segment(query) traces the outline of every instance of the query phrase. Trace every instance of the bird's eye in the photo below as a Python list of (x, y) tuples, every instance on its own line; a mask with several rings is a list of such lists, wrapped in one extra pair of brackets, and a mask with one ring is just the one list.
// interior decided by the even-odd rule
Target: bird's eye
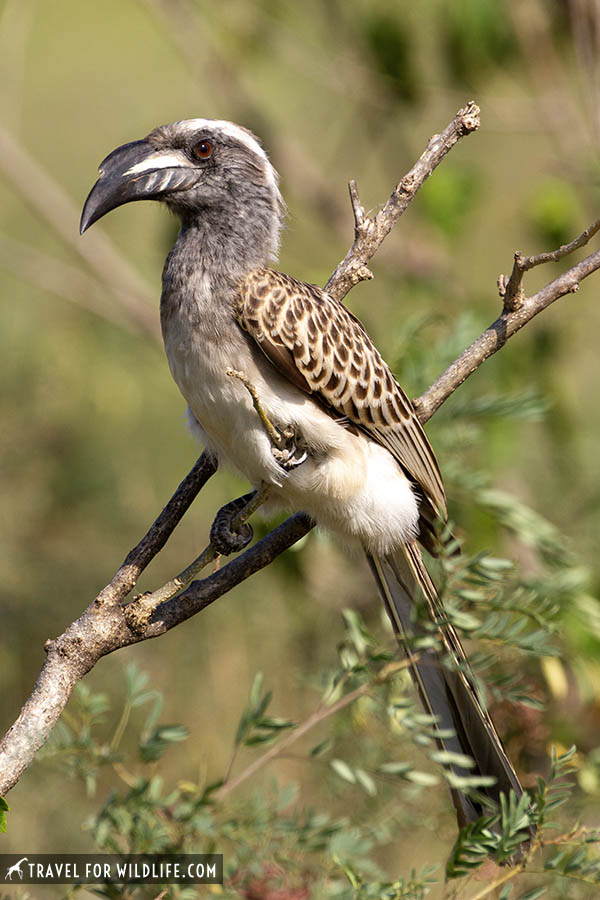
[(194, 146), (192, 151), (195, 157), (201, 160), (206, 160), (212, 155), (213, 151), (213, 145), (211, 141), (207, 140), (203, 140)]

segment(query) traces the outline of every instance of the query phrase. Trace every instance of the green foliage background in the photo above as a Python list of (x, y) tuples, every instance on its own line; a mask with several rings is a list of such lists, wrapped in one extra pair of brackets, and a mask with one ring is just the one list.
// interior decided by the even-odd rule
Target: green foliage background
[[(95, 4), (70, 0), (5, 0), (0, 6), (0, 66), (2, 122), (79, 208), (93, 182), (97, 164), (114, 146), (142, 136), (157, 124), (194, 116), (230, 118), (258, 132), (279, 171), (290, 212), (281, 255), (282, 270), (323, 284), (353, 237), (346, 182), (354, 176), (367, 209), (381, 203), (427, 142), (473, 96), (482, 107), (482, 129), (459, 145), (429, 181), (373, 263), (376, 280), (360, 286), (347, 298), (414, 396), (498, 314), (496, 277), (510, 269), (513, 251), (541, 252), (575, 236), (598, 215), (598, 100), (594, 66), (577, 25), (600, 29), (591, 6), (554, 0), (392, 2), (388, 0), (252, 0), (106, 0)], [(14, 719), (43, 661), (43, 640), (60, 632), (98, 592), (155, 516), (198, 453), (184, 426), (184, 408), (158, 344), (134, 327), (124, 328), (89, 310), (89, 294), (72, 277), (57, 287), (46, 274), (45, 254), (81, 269), (85, 264), (21, 193), (5, 159), (0, 180), (0, 274), (2, 538), (0, 554), (0, 713), (3, 731)], [(510, 751), (527, 772), (546, 771), (549, 745), (580, 747), (577, 812), (597, 823), (600, 809), (600, 619), (597, 601), (600, 506), (597, 279), (592, 278), (526, 328), (449, 401), (429, 427), (448, 484), (451, 512), (470, 554), (485, 549), (519, 562), (522, 574), (558, 601), (554, 658), (515, 657), (533, 696), (547, 704), (545, 713), (500, 705), (495, 712)], [(223, 775), (255, 672), (277, 690), (271, 705), (278, 715), (301, 722), (314, 710), (323, 673), (338, 666), (337, 646), (345, 637), (341, 608), (356, 608), (382, 641), (389, 641), (366, 567), (316, 533), (309, 540), (186, 625), (159, 639), (104, 659), (85, 681), (90, 691), (116, 697), (104, 721), (116, 728), (125, 667), (134, 661), (164, 698), (162, 719), (186, 724), (190, 739), (174, 743), (159, 768), (166, 785), (206, 784)], [(367, 821), (396, 827), (374, 852), (382, 882), (446, 859), (456, 833), (446, 789), (408, 794), (396, 785), (378, 795), (299, 755), (279, 760), (240, 789), (240, 803), (265, 803), (274, 782), (298, 785), (287, 806), (299, 810), (321, 804), (356, 829)], [(4, 851), (62, 852), (92, 849), (92, 832), (81, 827), (120, 779), (108, 765), (86, 793), (48, 760), (35, 765), (10, 795), (9, 833), (1, 838)], [(159, 206), (133, 203), (99, 224), (159, 297), (161, 264), (175, 234), (175, 224)], [(142, 591), (165, 581), (203, 547), (214, 510), (247, 487), (234, 476), (220, 471), (139, 584)], [(369, 710), (360, 706), (333, 728), (337, 752), (356, 750), (368, 761), (376, 750)], [(554, 266), (527, 277), (530, 291), (560, 271)], [(114, 309), (111, 272), (105, 272), (106, 309)], [(22, 244), (29, 248), (27, 272), (17, 275)], [(556, 527), (550, 531), (524, 507), (530, 507)]]

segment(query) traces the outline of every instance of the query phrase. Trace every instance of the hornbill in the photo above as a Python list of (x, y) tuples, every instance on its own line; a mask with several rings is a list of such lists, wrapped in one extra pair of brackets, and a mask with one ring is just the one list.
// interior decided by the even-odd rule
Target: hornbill
[[(314, 285), (302, 282), (269, 267), (277, 255), (285, 208), (278, 186), (278, 175), (256, 137), (246, 129), (226, 121), (191, 119), (156, 128), (145, 138), (118, 147), (99, 165), (100, 176), (86, 200), (81, 221), (81, 233), (114, 208), (132, 201), (153, 199), (163, 202), (181, 220), (181, 231), (164, 265), (161, 304), (162, 332), (171, 372), (188, 405), (192, 426), (216, 457), (230, 461), (257, 489), (269, 485), (271, 500), (289, 510), (305, 510), (319, 525), (363, 546), (396, 635), (409, 654), (412, 675), (426, 710), (436, 720), (440, 745), (451, 754), (467, 754), (476, 764), (472, 770), (451, 763), (454, 773), (493, 777), (494, 785), (481, 787), (481, 793), (497, 803), (501, 792), (523, 794), (519, 780), (479, 694), (459, 638), (444, 613), (439, 596), (423, 562), (418, 542), (431, 549), (436, 521), (446, 519), (445, 491), (435, 455), (412, 405), (358, 319), (344, 305)], [(227, 372), (240, 369), (254, 388), (269, 420), (281, 430), (292, 428), (295, 442), (287, 462), (276, 455), (244, 385)], [(416, 602), (425, 608), (440, 632), (442, 650), (410, 650), (405, 640), (420, 632), (411, 609)], [(480, 798), (453, 786), (451, 792), (460, 825), (476, 820), (484, 809)], [(442, 665), (441, 656), (450, 658), (452, 665)]]

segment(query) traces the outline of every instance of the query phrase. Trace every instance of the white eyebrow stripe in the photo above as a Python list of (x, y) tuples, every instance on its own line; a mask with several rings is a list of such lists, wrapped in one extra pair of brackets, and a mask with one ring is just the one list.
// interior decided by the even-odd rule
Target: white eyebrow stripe
[(264, 170), (268, 184), (280, 199), (277, 174), (269, 159), (267, 154), (258, 141), (250, 132), (232, 122), (225, 120), (216, 120), (197, 118), (196, 119), (182, 120), (173, 124), (178, 128), (182, 128), (190, 132), (200, 131), (204, 129), (208, 132), (212, 132), (217, 139), (221, 135), (231, 138), (242, 144), (259, 158), (264, 164)]
[(165, 168), (180, 168), (189, 165), (189, 161), (183, 155), (169, 154), (157, 153), (147, 157), (134, 165), (123, 174), (128, 175), (141, 173), (150, 170)]
[(189, 131), (198, 131), (204, 128), (211, 130), (218, 130), (221, 134), (234, 139), (245, 145), (249, 149), (268, 162), (267, 154), (256, 139), (247, 131), (231, 122), (226, 120), (216, 120), (197, 118), (176, 122), (176, 126), (182, 127)]

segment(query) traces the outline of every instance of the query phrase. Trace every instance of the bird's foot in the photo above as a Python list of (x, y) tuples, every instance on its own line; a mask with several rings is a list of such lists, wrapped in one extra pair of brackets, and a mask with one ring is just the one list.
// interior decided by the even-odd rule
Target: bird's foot
[(281, 468), (288, 471), (300, 465), (307, 460), (308, 454), (306, 450), (297, 445), (295, 431), (290, 425), (280, 432), (281, 438), (279, 447), (273, 446), (271, 450), (273, 457)]
[(210, 541), (217, 553), (226, 556), (243, 549), (253, 540), (253, 528), (247, 521), (233, 531), (232, 523), (235, 518), (256, 495), (257, 491), (253, 491), (226, 504), (217, 513), (210, 528)]

